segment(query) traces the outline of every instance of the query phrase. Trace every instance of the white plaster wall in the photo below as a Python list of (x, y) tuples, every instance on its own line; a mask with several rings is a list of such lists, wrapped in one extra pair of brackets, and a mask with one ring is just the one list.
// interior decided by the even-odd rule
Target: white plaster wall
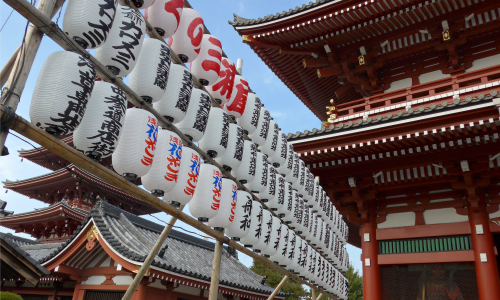
[(150, 287), (157, 288), (165, 290), (166, 288), (165, 286), (161, 284), (161, 280), (158, 278), (157, 277), (156, 281), (148, 285)]
[(89, 279), (83, 282), (82, 281), (82, 285), (101, 285), (106, 279), (106, 277), (102, 275), (95, 275), (97, 276), (92, 276), (88, 278)]
[(457, 215), (455, 208), (445, 208), (441, 209), (428, 210), (424, 211), (424, 218), (427, 225), (433, 224), (437, 224), (452, 223), (468, 221), (468, 216)]
[(419, 77), (419, 81), (421, 85), (422, 84), (433, 81), (441, 79), (450, 77), (452, 75), (448, 74), (443, 74), (441, 70), (437, 70), (435, 71), (430, 72), (423, 74), (422, 73)]
[(465, 71), (469, 72), (482, 69), (488, 67), (494, 66), (500, 64), (500, 54), (499, 54), (473, 61), (473, 66), (470, 68)]
[(385, 93), (401, 89), (402, 89), (413, 86), (412, 85), (412, 79), (410, 78), (406, 78), (404, 79), (392, 82), (390, 87), (389, 89), (385, 91)]
[(390, 228), (401, 227), (414, 226), (415, 224), (416, 217), (414, 212), (406, 212), (402, 213), (388, 214), (386, 217), (386, 221), (381, 223), (377, 224), (377, 229)]
[(117, 285), (131, 285), (133, 281), (132, 277), (127, 275), (118, 275), (112, 278), (113, 282)]

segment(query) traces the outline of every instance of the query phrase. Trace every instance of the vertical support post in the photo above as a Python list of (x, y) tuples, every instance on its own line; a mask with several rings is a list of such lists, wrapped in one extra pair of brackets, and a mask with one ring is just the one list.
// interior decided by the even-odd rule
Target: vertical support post
[(497, 261), (494, 249), (493, 237), (489, 225), (489, 216), (486, 210), (486, 205), (484, 200), (477, 200), (477, 203), (473, 206), (469, 199), (468, 208), (469, 220), (471, 228), (471, 237), (473, 246), (476, 274), (478, 287), (479, 299), (484, 300), (493, 300), (500, 299), (500, 294), (499, 275), (497, 265)]
[[(155, 244), (137, 273), (131, 285), (130, 285), (121, 300), (130, 300), (134, 294), (134, 293), (141, 282), (143, 278), (149, 269), (151, 264), (160, 251), (163, 244), (171, 231), (173, 226), (177, 220), (177, 218), (171, 217), (168, 223), (163, 230)], [(182, 211), (185, 205), (181, 205), (178, 209)]]
[(290, 277), (287, 275), (285, 275), (281, 281), (276, 287), (267, 300), (272, 300), (277, 294), (281, 289), (288, 279)]
[(316, 299), (316, 290), (315, 289), (311, 289), (311, 299), (314, 300)]
[(207, 300), (217, 300), (218, 293), (218, 289), (220, 274), (220, 269), (222, 252), (223, 246), (221, 241), (217, 240), (215, 243), (214, 255), (212, 271), (211, 282), (209, 293), (209, 299)]
[[(30, 71), (43, 37), (43, 32), (31, 24), (26, 34), (24, 46), (21, 47), (13, 66), (13, 73), (11, 71), (7, 81), (6, 87), (3, 91), (1, 98), (1, 104), (6, 105), (16, 111), (21, 95), (23, 91)], [(37, 9), (43, 14), (50, 17), (55, 8), (56, 0), (41, 0), (38, 4)], [(0, 132), (0, 152), (3, 150), (5, 143), (8, 131), (5, 129)]]
[(381, 293), (381, 287), (380, 268), (378, 264), (378, 243), (376, 237), (376, 228), (377, 230), (375, 205), (371, 205), (367, 223), (366, 221), (362, 226), (361, 234), (362, 246), (363, 281), (363, 290), (364, 300), (382, 300)]

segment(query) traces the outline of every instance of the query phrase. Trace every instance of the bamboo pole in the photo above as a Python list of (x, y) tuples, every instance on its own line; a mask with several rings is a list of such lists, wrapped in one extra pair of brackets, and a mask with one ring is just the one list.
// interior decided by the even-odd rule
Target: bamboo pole
[[(121, 300), (130, 300), (143, 278), (149, 269), (154, 259), (158, 254), (162, 246), (172, 229), (177, 220), (175, 217), (171, 217), (169, 221), (158, 238), (158, 239), (145, 260), (138, 271), (131, 285), (127, 289), (127, 290)], [(183, 210), (185, 205), (181, 205), (178, 210), (181, 211)]]
[[(29, 74), (35, 58), (43, 37), (43, 32), (36, 27), (32, 25), (27, 30), (24, 40), (24, 44), (20, 46), (18, 54), (12, 65), (13, 72), (9, 71), (6, 87), (3, 91), (1, 98), (1, 103), (13, 109), (14, 113), (16, 111)], [(38, 4), (37, 8), (43, 16), (51, 16), (55, 9), (56, 0), (41, 0)], [(4, 147), (8, 132), (7, 130), (2, 130), (0, 133), (0, 153)], [(11, 61), (12, 57), (8, 60)]]
[(209, 292), (209, 296), (208, 300), (217, 300), (220, 274), (221, 262), (222, 250), (223, 246), (221, 241), (219, 240), (215, 241), (214, 256), (212, 270), (211, 283)]
[(316, 299), (316, 291), (313, 287), (311, 290), (311, 299), (314, 300)]
[[(287, 274), (286, 276), (284, 276), (280, 283), (276, 287), (272, 293), (268, 298), (267, 300), (272, 300), (277, 294), (281, 289), (288, 279), (289, 278)], [(313, 288), (312, 290), (314, 290)]]
[(316, 299), (316, 300), (320, 300), (323, 295), (322, 291), (317, 298)]

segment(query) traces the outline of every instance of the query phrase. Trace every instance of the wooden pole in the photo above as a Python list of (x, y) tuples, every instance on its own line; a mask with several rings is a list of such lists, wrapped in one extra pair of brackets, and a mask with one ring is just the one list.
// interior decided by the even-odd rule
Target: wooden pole
[[(272, 300), (277, 294), (281, 289), (288, 279), (289, 278), (288, 275), (285, 275), (281, 281), (276, 287), (272, 293), (268, 298), (267, 300)], [(313, 288), (312, 290), (314, 290)]]
[(212, 271), (211, 282), (209, 293), (209, 299), (207, 300), (217, 300), (220, 274), (221, 262), (222, 252), (223, 246), (221, 241), (217, 240), (215, 244), (214, 255)]
[[(128, 288), (126, 292), (122, 298), (122, 300), (130, 300), (143, 278), (146, 274), (150, 267), (154, 259), (158, 254), (163, 244), (171, 231), (173, 226), (176, 222), (178, 218), (171, 217), (169, 221), (163, 230), (158, 239), (145, 260), (138, 271), (132, 283)], [(183, 205), (179, 208), (179, 212), (183, 210), (185, 205)]]
[(311, 300), (315, 300), (316, 298), (316, 291), (313, 287), (311, 290)]
[(323, 295), (322, 291), (317, 298), (316, 299), (316, 300), (320, 300)]

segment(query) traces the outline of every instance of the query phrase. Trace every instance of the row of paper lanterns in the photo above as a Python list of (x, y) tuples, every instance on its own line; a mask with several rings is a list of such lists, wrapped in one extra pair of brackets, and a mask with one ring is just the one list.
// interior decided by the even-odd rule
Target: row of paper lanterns
[[(175, 124), (178, 129), (228, 170), (251, 191), (259, 194), (260, 198), (286, 222), (306, 237), (309, 233), (305, 224), (318, 222), (325, 226), (341, 244), (346, 244), (348, 228), (322, 188), (288, 142), (285, 135), (255, 94), (248, 92), (248, 84), (242, 76), (236, 74), (234, 62), (221, 57), (222, 46), (215, 37), (203, 34), (203, 21), (196, 11), (182, 7), (182, 1), (155, 0), (147, 10), (148, 20), (157, 28), (163, 29), (169, 40), (169, 47), (156, 39), (144, 39), (145, 24), (143, 15), (127, 7), (112, 5), (107, 1), (72, 1), (68, 2), (63, 26), (68, 35), (87, 48), (96, 48), (96, 58), (119, 76), (129, 75), (129, 86), (146, 101), (151, 102), (156, 110)], [(47, 58), (36, 85), (30, 110), (32, 123), (55, 134), (68, 134), (74, 131), (74, 143), (76, 148), (97, 159), (113, 155), (113, 166), (118, 173), (132, 179), (140, 176), (146, 189), (175, 203), (185, 204), (191, 200), (190, 207), (192, 215), (213, 222), (205, 206), (220, 208), (216, 203), (207, 202), (206, 191), (211, 189), (222, 193), (223, 188), (220, 170), (208, 164), (202, 164), (199, 155), (190, 148), (182, 146), (180, 138), (168, 130), (158, 130), (158, 120), (147, 111), (135, 108), (126, 110), (126, 95), (121, 89), (110, 83), (95, 80), (95, 70), (87, 59), (73, 52), (55, 52)], [(211, 107), (210, 97), (206, 92), (193, 88), (193, 74), (205, 84), (213, 84), (206, 87), (212, 97), (222, 104), (222, 108)], [(170, 47), (186, 61), (191, 61), (191, 72), (182, 66), (170, 63)], [(206, 180), (194, 179), (193, 171), (200, 177), (203, 169), (212, 171)], [(285, 194), (292, 195), (293, 202), (285, 206)], [(167, 13), (158, 11), (158, 6), (170, 9)], [(229, 122), (229, 115), (236, 119), (236, 125)], [(314, 236), (310, 243), (318, 243), (319, 237)], [(244, 132), (253, 141), (243, 140)], [(221, 181), (215, 180), (217, 171)], [(77, 12), (85, 17), (75, 17)]]

